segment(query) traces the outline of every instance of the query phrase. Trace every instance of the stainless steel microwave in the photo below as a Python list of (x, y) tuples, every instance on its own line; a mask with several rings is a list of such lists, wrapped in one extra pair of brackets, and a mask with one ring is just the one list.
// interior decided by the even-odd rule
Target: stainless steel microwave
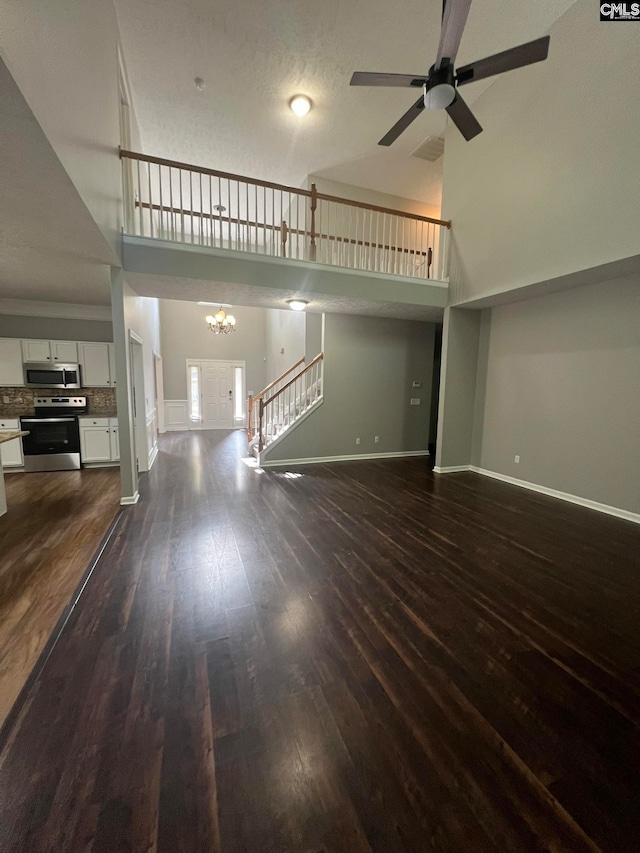
[(79, 364), (42, 362), (28, 362), (23, 364), (25, 385), (29, 387), (65, 389), (81, 389), (81, 373)]

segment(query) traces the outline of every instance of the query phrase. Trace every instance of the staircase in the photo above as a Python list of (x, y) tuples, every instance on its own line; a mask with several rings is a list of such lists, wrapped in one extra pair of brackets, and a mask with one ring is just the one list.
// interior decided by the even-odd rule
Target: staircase
[(258, 394), (249, 399), (249, 420), (248, 437), (250, 446), (259, 463), (270, 446), (299, 421), (315, 406), (322, 402), (323, 388), (323, 353), (319, 353), (310, 363), (306, 364), (304, 357), (297, 362)]

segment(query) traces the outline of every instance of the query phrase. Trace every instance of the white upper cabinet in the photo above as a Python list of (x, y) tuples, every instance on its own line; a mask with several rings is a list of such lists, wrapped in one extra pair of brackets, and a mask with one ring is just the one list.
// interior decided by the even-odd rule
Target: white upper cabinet
[(21, 347), (21, 341), (18, 339), (0, 339), (0, 386), (24, 386), (24, 378), (22, 364), (23, 359)]
[(115, 355), (115, 348), (113, 343), (108, 343), (109, 353), (109, 360), (110, 374), (111, 384), (114, 388), (116, 385), (116, 378)]
[(24, 339), (22, 342), (22, 353), (24, 362), (44, 362), (49, 361), (63, 363), (78, 363), (78, 344), (74, 341), (53, 341)]
[(27, 339), (22, 341), (23, 360), (26, 362), (41, 362), (52, 361), (51, 342), (47, 340), (33, 340)]
[(74, 341), (50, 341), (52, 359), (54, 362), (74, 364), (78, 362), (78, 344)]
[(79, 362), (81, 366), (83, 387), (112, 387), (110, 364), (110, 348), (113, 348), (113, 344), (103, 343), (78, 343)]

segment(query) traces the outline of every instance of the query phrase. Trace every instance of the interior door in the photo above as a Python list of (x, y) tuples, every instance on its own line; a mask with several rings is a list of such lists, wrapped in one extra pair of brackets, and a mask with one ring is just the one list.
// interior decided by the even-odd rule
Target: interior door
[(233, 378), (231, 362), (211, 361), (202, 361), (201, 366), (202, 388), (202, 428), (207, 429), (230, 429), (234, 428), (233, 413)]

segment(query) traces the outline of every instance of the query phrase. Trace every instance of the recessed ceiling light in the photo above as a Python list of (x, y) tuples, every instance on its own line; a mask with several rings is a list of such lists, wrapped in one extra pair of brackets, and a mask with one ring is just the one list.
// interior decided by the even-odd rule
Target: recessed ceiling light
[(289, 104), (290, 108), (297, 116), (302, 117), (306, 115), (310, 110), (312, 105), (310, 99), (304, 95), (296, 95), (290, 100)]
[(203, 79), (197, 76), (194, 80), (194, 84), (197, 90), (199, 91), (203, 91), (206, 87), (206, 85)]
[(225, 212), (227, 208), (224, 205), (220, 204), (216, 204), (213, 209), (220, 213)]
[(286, 302), (292, 310), (297, 311), (303, 311), (309, 303), (308, 301), (299, 299), (291, 299)]

